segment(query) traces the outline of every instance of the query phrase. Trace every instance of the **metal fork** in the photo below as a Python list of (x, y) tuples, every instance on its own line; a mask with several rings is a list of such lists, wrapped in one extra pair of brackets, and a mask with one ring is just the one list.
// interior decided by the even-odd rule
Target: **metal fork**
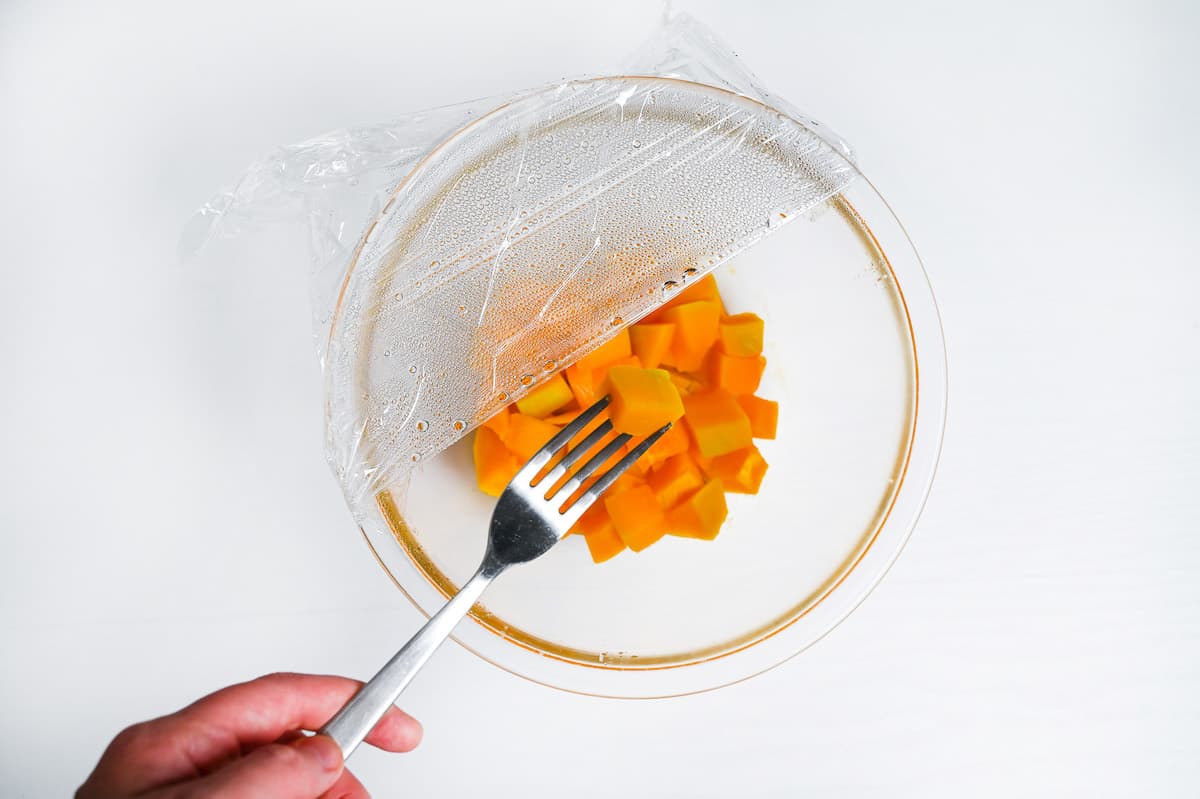
[(672, 426), (668, 424), (649, 435), (570, 503), (572, 497), (597, 469), (617, 453), (633, 437), (620, 433), (559, 486), (555, 487), (581, 459), (614, 429), (610, 420), (605, 420), (576, 446), (569, 449), (545, 475), (539, 475), (561, 450), (609, 405), (609, 398), (604, 396), (548, 441), (518, 472), (500, 496), (491, 518), (487, 549), (478, 571), (320, 731), (336, 740), (345, 759), (349, 757), (482, 594), (488, 585), (511, 566), (530, 561), (550, 550), (605, 490)]

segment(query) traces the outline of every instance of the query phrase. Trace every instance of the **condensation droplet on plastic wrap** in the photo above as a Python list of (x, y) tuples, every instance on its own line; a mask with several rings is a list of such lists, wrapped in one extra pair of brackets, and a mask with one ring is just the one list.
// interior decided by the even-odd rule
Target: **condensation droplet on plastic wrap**
[(570, 364), (758, 240), (782, 220), (800, 215), (843, 189), (855, 173), (845, 158), (804, 126), (748, 98), (682, 81), (651, 78), (607, 78), (569, 82), (519, 97), (450, 136), (404, 179), (362, 244), (350, 269), (329, 341), (329, 401), (334, 457), (342, 474), (364, 474), (363, 465), (378, 467), (372, 481), (398, 480), (415, 461), (437, 453), (507, 404), (514, 387), (530, 387), (535, 377)]

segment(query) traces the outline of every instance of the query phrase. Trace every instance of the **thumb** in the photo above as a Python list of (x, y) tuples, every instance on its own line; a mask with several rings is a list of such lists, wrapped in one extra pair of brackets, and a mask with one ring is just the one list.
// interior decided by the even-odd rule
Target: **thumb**
[(343, 759), (338, 745), (327, 735), (316, 735), (301, 738), (285, 744), (276, 743), (259, 748), (190, 786), (198, 795), (218, 799), (253, 799), (268, 796), (278, 799), (312, 799), (320, 795), (335, 784), (343, 771)]

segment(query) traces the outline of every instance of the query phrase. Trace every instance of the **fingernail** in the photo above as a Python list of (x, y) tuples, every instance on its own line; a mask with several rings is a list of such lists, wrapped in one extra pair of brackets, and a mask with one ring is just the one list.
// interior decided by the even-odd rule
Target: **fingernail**
[(316, 735), (295, 741), (292, 745), (299, 750), (303, 756), (316, 760), (325, 771), (336, 771), (342, 767), (343, 761), (340, 749), (336, 743), (329, 737), (325, 735)]

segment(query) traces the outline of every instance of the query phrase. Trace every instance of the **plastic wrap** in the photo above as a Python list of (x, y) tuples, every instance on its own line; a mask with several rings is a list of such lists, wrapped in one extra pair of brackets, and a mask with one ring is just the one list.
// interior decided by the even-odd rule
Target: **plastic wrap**
[(686, 16), (671, 18), (613, 77), (581, 78), (527, 91), (413, 114), (384, 125), (342, 130), (275, 152), (198, 212), (181, 245), (189, 251), (211, 237), (233, 235), (271, 219), (306, 217), (312, 240), (314, 328), (326, 380), (328, 455), (352, 509), (361, 519), (379, 491), (401, 485), (412, 468), (455, 442), (488, 416), (759, 239), (844, 189), (855, 175), (848, 146), (828, 130), (768, 94), (708, 30)]

